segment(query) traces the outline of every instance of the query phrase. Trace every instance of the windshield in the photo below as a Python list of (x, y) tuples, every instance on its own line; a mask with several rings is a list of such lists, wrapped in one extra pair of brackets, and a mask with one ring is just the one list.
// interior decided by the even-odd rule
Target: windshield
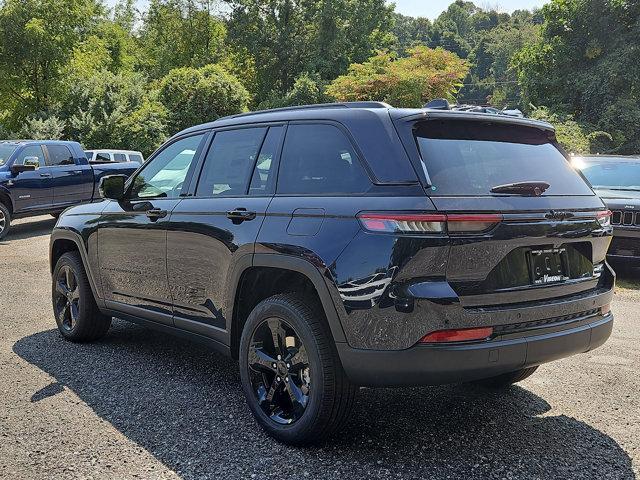
[(542, 195), (593, 195), (592, 191), (559, 150), (549, 132), (526, 126), (473, 121), (447, 120), (433, 120), (419, 123), (415, 131), (416, 139), (431, 182), (431, 196), (481, 196), (504, 195), (490, 192), (494, 187), (521, 182), (547, 182), (550, 186)]
[(17, 147), (15, 145), (3, 143), (0, 143), (0, 166), (4, 165), (14, 152), (15, 151)]
[(608, 160), (596, 161), (580, 159), (575, 159), (574, 163), (578, 166), (594, 188), (601, 189), (640, 190), (640, 160), (636, 162), (617, 160)]

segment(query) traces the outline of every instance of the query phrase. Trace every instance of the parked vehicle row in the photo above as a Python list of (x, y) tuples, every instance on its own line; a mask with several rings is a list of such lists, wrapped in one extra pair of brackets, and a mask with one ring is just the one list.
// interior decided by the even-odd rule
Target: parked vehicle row
[(0, 142), (0, 239), (4, 238), (9, 232), (12, 219), (46, 214), (59, 215), (66, 207), (94, 201), (99, 198), (97, 186), (99, 181), (103, 176), (111, 174), (131, 174), (141, 165), (136, 162), (101, 164), (90, 164), (87, 159), (79, 143), (67, 141), (40, 141), (21, 140)]
[(100, 186), (104, 201), (73, 207), (61, 216), (51, 236), (52, 303), (59, 332), (70, 341), (94, 341), (106, 333), (114, 316), (200, 341), (238, 360), (245, 399), (261, 427), (280, 441), (296, 444), (318, 443), (339, 429), (349, 416), (358, 386), (418, 385), (473, 381), (503, 387), (532, 375), (540, 364), (594, 349), (604, 343), (611, 333), (614, 318), (610, 311), (615, 275), (605, 260), (611, 238), (610, 211), (563, 154), (550, 124), (503, 115), (434, 109), (395, 109), (381, 103), (348, 103), (281, 109), (229, 117), (182, 131), (169, 140), (128, 181), (123, 174), (103, 177)]

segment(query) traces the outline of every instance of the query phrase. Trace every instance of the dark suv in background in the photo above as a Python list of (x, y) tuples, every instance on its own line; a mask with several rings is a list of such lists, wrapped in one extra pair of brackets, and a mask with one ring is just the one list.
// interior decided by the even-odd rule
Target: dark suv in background
[(52, 303), (60, 333), (71, 341), (92, 341), (106, 334), (113, 316), (199, 340), (239, 360), (242, 383), (249, 407), (267, 432), (281, 441), (296, 444), (318, 442), (337, 430), (348, 417), (358, 386), (412, 385), (475, 381), (502, 387), (530, 376), (540, 364), (599, 347), (611, 333), (613, 318), (609, 308), (615, 276), (604, 260), (611, 237), (608, 211), (559, 148), (550, 124), (496, 115), (428, 109), (395, 109), (379, 102), (309, 106), (245, 114), (190, 128), (172, 137), (127, 183), (121, 175), (103, 179), (101, 187), (105, 201), (66, 210), (51, 236)]
[(595, 155), (593, 156), (574, 157), (572, 161), (575, 167), (579, 168), (592, 185), (596, 193), (601, 197), (612, 213), (611, 222), (613, 226), (613, 239), (609, 248), (608, 257), (615, 268), (640, 267), (640, 157), (628, 156), (617, 156)]

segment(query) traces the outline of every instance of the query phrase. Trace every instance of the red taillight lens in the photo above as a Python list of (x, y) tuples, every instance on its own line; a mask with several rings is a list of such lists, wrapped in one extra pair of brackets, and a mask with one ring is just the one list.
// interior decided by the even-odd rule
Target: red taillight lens
[(493, 327), (482, 327), (484, 328), (460, 329), (444, 330), (433, 332), (423, 337), (420, 341), (420, 343), (433, 343), (458, 342), (484, 340), (489, 338), (493, 333)]
[(446, 219), (446, 215), (434, 214), (421, 214), (365, 213), (358, 216), (365, 229), (377, 232), (404, 232), (409, 233), (413, 232), (430, 233), (439, 233), (444, 231)]
[(604, 227), (607, 227), (611, 225), (611, 219), (612, 213), (609, 209), (605, 211), (600, 211), (596, 213), (596, 218), (600, 225)]
[(378, 213), (364, 213), (357, 215), (366, 230), (377, 232), (425, 233), (442, 233), (447, 230), (452, 233), (467, 233), (482, 232), (490, 229), (503, 219), (502, 214), (425, 214), (387, 213), (382, 212)]

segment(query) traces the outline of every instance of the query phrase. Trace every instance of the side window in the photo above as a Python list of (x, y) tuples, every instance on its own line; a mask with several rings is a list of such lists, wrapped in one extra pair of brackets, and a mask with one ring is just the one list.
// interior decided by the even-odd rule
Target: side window
[(129, 160), (132, 161), (137, 162), (141, 164), (143, 163), (143, 158), (141, 155), (137, 154), (129, 154)]
[(112, 161), (111, 154), (104, 152), (97, 152), (96, 155), (95, 161), (98, 162), (110, 162)]
[(127, 158), (125, 154), (119, 153), (114, 153), (113, 155), (114, 157), (114, 161), (117, 162), (126, 162), (127, 160)]
[(256, 161), (257, 156), (266, 133), (267, 128), (247, 128), (243, 129), (222, 131), (216, 133), (206, 158), (195, 196), (204, 197), (216, 196), (217, 197), (245, 195), (249, 178)]
[(200, 143), (204, 137), (204, 133), (180, 139), (172, 143), (157, 154), (134, 179), (131, 198), (177, 198), (181, 193), (183, 185)]
[(49, 156), (49, 165), (54, 166), (74, 165), (75, 163), (73, 156), (69, 148), (63, 145), (47, 145), (47, 149)]
[(371, 183), (348, 139), (342, 131), (335, 126), (324, 124), (313, 125), (309, 124), (290, 125), (287, 132), (282, 154), (277, 190), (279, 194), (338, 194), (363, 193), (370, 189)]
[(274, 184), (276, 163), (275, 159), (284, 129), (283, 125), (282, 126), (270, 127), (262, 147), (256, 163), (251, 182), (249, 192), (250, 195), (263, 195), (268, 193), (272, 193)]
[(33, 164), (37, 161), (38, 167), (45, 167), (45, 159), (41, 145), (31, 145), (26, 147), (20, 152), (15, 161), (15, 164), (23, 165), (25, 163), (25, 159), (27, 159), (29, 163)]

